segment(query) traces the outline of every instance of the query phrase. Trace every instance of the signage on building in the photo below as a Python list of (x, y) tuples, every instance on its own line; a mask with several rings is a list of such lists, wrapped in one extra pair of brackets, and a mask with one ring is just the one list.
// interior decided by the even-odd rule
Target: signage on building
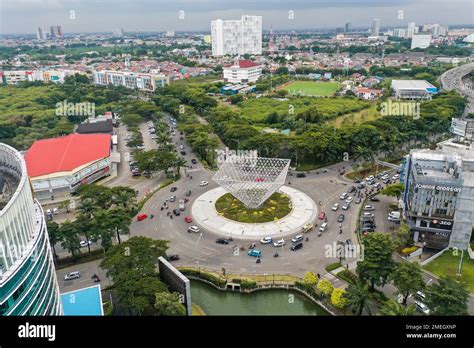
[(451, 133), (462, 136), (464, 137), (466, 133), (467, 122), (465, 121), (459, 120), (461, 119), (452, 118), (451, 128), (450, 129)]
[(414, 187), (422, 189), (427, 189), (441, 191), (460, 192), (461, 192), (461, 188), (459, 187), (453, 187), (438, 185), (420, 184), (418, 184)]
[(434, 219), (433, 221), (432, 219), (432, 224), (438, 225), (451, 226), (452, 224), (452, 222), (451, 221), (439, 220)]

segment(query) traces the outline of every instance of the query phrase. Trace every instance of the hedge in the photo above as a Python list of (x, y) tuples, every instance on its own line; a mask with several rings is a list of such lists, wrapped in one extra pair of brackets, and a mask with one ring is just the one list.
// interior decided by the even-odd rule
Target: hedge
[(356, 283), (358, 278), (357, 275), (346, 269), (343, 270), (337, 273), (337, 277), (351, 284), (355, 284)]
[(212, 274), (192, 269), (180, 269), (181, 273), (185, 275), (193, 276), (200, 279), (205, 280), (219, 287), (225, 287), (226, 283), (227, 283), (226, 279), (215, 276)]
[(295, 287), (304, 291), (312, 297), (316, 299), (322, 299), (323, 297), (322, 293), (314, 286), (302, 282), (296, 281), (294, 285), (295, 285)]
[(327, 272), (330, 272), (340, 267), (342, 267), (341, 263), (339, 262), (335, 262), (337, 263), (333, 263), (326, 266), (325, 268)]
[(257, 287), (257, 283), (255, 281), (251, 280), (242, 279), (240, 283), (241, 285), (241, 289), (244, 290), (249, 289), (253, 289)]

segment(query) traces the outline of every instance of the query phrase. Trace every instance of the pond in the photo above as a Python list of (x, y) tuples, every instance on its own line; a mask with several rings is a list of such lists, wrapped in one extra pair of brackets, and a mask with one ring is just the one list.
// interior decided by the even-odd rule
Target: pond
[(280, 289), (274, 289), (258, 291), (248, 294), (244, 294), (239, 292), (225, 291), (218, 290), (209, 285), (199, 281), (191, 280), (191, 294), (192, 302), (200, 306), (207, 315), (310, 315), (329, 315), (326, 311), (303, 295), (295, 291)]

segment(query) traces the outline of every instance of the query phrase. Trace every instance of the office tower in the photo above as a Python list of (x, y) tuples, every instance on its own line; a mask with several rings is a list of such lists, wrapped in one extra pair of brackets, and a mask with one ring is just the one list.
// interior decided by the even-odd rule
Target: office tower
[(113, 33), (114, 36), (118, 37), (122, 37), (124, 35), (124, 31), (123, 28), (114, 28)]
[(212, 52), (213, 56), (220, 56), (230, 54), (237, 54), (241, 55), (248, 54), (253, 54), (260, 55), (262, 52), (262, 16), (252, 16), (244, 15), (240, 20), (224, 20), (218, 19), (211, 22)]
[(47, 229), (44, 212), (39, 204), (33, 197), (25, 162), (21, 154), (13, 148), (4, 144), (0, 144), (0, 315), (4, 316), (43, 315), (62, 315), (62, 309), (59, 295), (59, 291)]
[(406, 31), (407, 38), (412, 38), (415, 33), (415, 22), (410, 22), (409, 24), (408, 22), (407, 33)]
[(63, 35), (63, 31), (62, 26), (50, 26), (50, 38), (61, 38)]
[(350, 31), (351, 23), (352, 22), (348, 21), (345, 23), (345, 28), (344, 30), (346, 33)]
[(36, 31), (37, 37), (38, 40), (42, 41), (46, 39), (46, 36), (43, 28), (41, 27), (37, 27), (37, 33)]
[(58, 25), (57, 27), (56, 25), (56, 32), (58, 37), (62, 38), (63, 36), (63, 30), (62, 26)]
[(375, 36), (379, 36), (380, 28), (380, 19), (376, 18), (373, 19), (372, 30), (372, 35)]

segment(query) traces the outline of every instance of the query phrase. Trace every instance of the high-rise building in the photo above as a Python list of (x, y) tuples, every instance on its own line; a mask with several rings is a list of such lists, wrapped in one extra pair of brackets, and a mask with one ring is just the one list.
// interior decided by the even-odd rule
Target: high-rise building
[(379, 36), (380, 30), (380, 19), (376, 18), (373, 19), (372, 30), (372, 35), (375, 36)]
[(62, 26), (56, 25), (52, 26), (50, 26), (50, 37), (53, 38), (62, 38), (63, 34), (63, 31)]
[(37, 33), (36, 31), (37, 38), (38, 40), (43, 41), (46, 39), (45, 31), (44, 31), (43, 27), (37, 27)]
[(393, 30), (393, 35), (396, 37), (405, 38), (406, 36), (406, 30), (401, 28), (398, 28)]
[(240, 20), (224, 20), (218, 19), (211, 22), (212, 52), (213, 56), (220, 56), (230, 54), (239, 54), (237, 55), (252, 54), (258, 55), (262, 54), (262, 16), (252, 16), (244, 15)]
[(121, 37), (124, 35), (124, 31), (123, 28), (114, 28), (113, 32), (113, 36), (120, 37)]
[(415, 22), (412, 22), (408, 23), (408, 25), (406, 35), (407, 38), (412, 38), (415, 33)]
[(349, 21), (348, 20), (345, 24), (344, 32), (346, 32), (346, 33), (350, 31), (351, 27), (351, 22)]
[(0, 144), (0, 315), (4, 316), (37, 315), (62, 315), (62, 310), (59, 291), (47, 229), (44, 212), (39, 204), (33, 197), (25, 162), (21, 154), (13, 148), (4, 144)]

